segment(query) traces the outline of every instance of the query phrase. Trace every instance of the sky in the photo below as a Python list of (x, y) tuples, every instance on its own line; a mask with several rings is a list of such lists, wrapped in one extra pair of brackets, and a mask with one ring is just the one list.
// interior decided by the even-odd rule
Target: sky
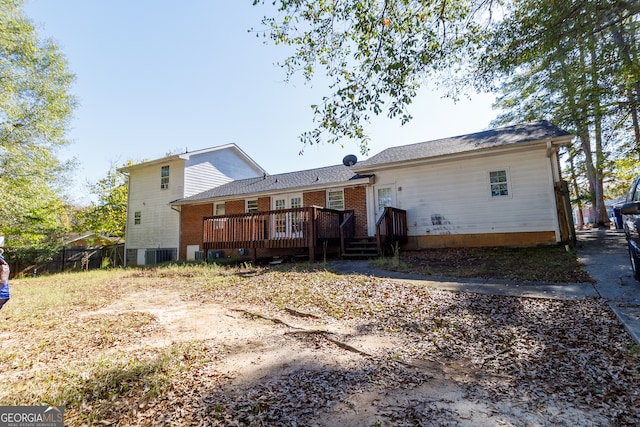
[[(270, 174), (281, 173), (339, 164), (348, 153), (363, 159), (358, 146), (352, 143), (344, 146), (325, 144), (303, 147), (298, 136), (314, 127), (311, 105), (320, 102), (327, 89), (320, 80), (308, 84), (301, 76), (285, 83), (285, 71), (278, 66), (290, 52), (287, 47), (266, 43), (256, 30), (262, 30), (261, 17), (275, 13), (270, 3), (252, 7), (252, 0), (26, 0), (24, 13), (36, 26), (39, 36), (56, 40), (77, 80), (70, 91), (79, 101), (67, 136), (73, 143), (58, 154), (64, 160), (75, 158), (78, 164), (71, 177), (70, 199), (78, 205), (87, 205), (92, 199), (87, 185), (104, 177), (113, 165), (119, 166), (130, 160), (137, 162), (161, 158), (165, 155), (234, 143)], [(402, 127), (398, 119), (389, 119), (384, 115), (376, 117), (368, 127), (370, 156), (386, 148), (486, 130), (497, 113), (491, 109), (493, 95), (474, 94), (457, 102), (441, 96), (435, 89), (428, 87), (421, 91), (410, 108), (414, 120)]]

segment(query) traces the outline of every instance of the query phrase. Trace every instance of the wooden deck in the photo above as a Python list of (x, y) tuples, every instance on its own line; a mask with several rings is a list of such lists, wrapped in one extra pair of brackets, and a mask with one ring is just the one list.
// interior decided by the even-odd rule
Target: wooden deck
[[(308, 250), (310, 260), (314, 262), (316, 252), (328, 248), (334, 248), (344, 255), (346, 243), (355, 237), (354, 212), (350, 210), (342, 211), (316, 207), (305, 207), (261, 212), (205, 217), (203, 223), (203, 241), (205, 253), (211, 250), (233, 249), (244, 248), (248, 250), (255, 264), (256, 249), (291, 249), (291, 251), (302, 249)], [(378, 244), (379, 251), (386, 245), (392, 242), (406, 240), (406, 212), (393, 208), (385, 208), (385, 212), (377, 224)]]
[(203, 227), (203, 242), (205, 250), (244, 248), (252, 250), (252, 258), (255, 257), (255, 249), (287, 249), (306, 248), (309, 252), (309, 259), (315, 261), (315, 250), (327, 245), (338, 248), (342, 239), (348, 239), (353, 236), (341, 234), (348, 233), (350, 229), (345, 229), (340, 227), (344, 220), (353, 211), (341, 211), (315, 207), (298, 208), (278, 210), (263, 212), (205, 217)]

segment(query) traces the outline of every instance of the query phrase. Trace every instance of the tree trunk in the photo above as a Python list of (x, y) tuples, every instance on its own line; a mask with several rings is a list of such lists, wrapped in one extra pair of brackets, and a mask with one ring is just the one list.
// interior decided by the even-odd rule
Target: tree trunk
[(577, 213), (576, 217), (578, 230), (584, 229), (584, 221), (583, 208), (580, 191), (577, 179), (577, 176), (574, 163), (574, 156), (570, 151), (568, 160), (570, 177), (571, 182), (571, 186), (576, 197), (575, 202), (577, 206)]
[(596, 49), (596, 44), (595, 40), (591, 40), (590, 46), (591, 66), (591, 87), (590, 96), (593, 113), (595, 144), (595, 179), (594, 184), (595, 196), (594, 205), (596, 217), (594, 223), (597, 228), (609, 228), (610, 222), (604, 201), (604, 189), (603, 185), (604, 173), (605, 155), (603, 150), (602, 127), (602, 120), (603, 114), (600, 99), (600, 94), (604, 92), (600, 85), (598, 74), (598, 67), (601, 62)]

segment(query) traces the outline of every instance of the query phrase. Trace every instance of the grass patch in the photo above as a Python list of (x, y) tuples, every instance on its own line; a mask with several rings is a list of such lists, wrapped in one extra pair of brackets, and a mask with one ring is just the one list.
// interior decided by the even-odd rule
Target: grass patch
[(547, 246), (545, 247), (519, 248), (453, 248), (431, 249), (416, 251), (408, 251), (401, 254), (399, 266), (395, 270), (413, 273), (466, 278), (472, 277), (527, 281), (562, 282), (592, 282), (591, 278), (578, 261), (576, 253), (557, 246)]
[[(166, 292), (176, 293), (185, 301), (218, 302), (224, 304), (252, 304), (274, 309), (289, 307), (338, 319), (371, 315), (379, 309), (370, 299), (380, 299), (380, 292), (391, 293), (368, 284), (372, 278), (335, 275), (314, 264), (299, 264), (283, 266), (273, 269), (241, 265), (233, 268), (216, 265), (190, 265), (184, 264), (145, 268), (66, 273), (11, 281), (12, 299), (1, 311), (4, 339), (0, 351), (0, 364), (4, 377), (0, 390), (0, 401), (12, 405), (65, 405), (70, 425), (90, 423), (96, 420), (109, 419), (117, 408), (113, 402), (140, 402), (168, 394), (180, 374), (209, 359), (207, 347), (202, 342), (176, 343), (159, 348), (140, 346), (146, 336), (161, 332), (162, 327), (152, 312), (129, 310), (123, 300)], [(113, 311), (113, 306), (123, 304), (118, 310)]]
[[(393, 271), (407, 271), (410, 267), (410, 265), (402, 261), (398, 258), (388, 257), (379, 257), (370, 261), (371, 266), (377, 269), (381, 269)], [(429, 272), (425, 274), (430, 274)]]
[(67, 408), (66, 421), (76, 425), (109, 419), (116, 413), (131, 409), (121, 407), (123, 402), (135, 402), (136, 406), (156, 397), (166, 395), (171, 389), (175, 378), (199, 365), (208, 361), (208, 349), (203, 343), (187, 342), (175, 344), (167, 348), (103, 355), (93, 359), (84, 359), (56, 369), (46, 369), (38, 371), (29, 381), (16, 384), (11, 393), (2, 396), (2, 401), (11, 405), (40, 405), (44, 403), (51, 405), (63, 405)]

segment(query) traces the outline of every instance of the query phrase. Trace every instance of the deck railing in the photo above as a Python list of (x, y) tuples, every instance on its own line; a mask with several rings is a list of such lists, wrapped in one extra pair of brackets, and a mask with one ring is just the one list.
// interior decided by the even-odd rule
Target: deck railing
[(385, 207), (383, 212), (376, 224), (376, 234), (378, 249), (380, 254), (388, 253), (391, 249), (393, 245), (398, 244), (406, 243), (408, 234), (407, 219), (406, 211), (404, 210), (391, 207)]
[[(308, 248), (310, 259), (314, 258), (315, 248), (330, 245), (340, 246), (341, 253), (345, 253), (346, 243), (355, 236), (355, 216), (353, 211), (341, 211), (316, 207), (306, 207), (251, 213), (247, 213), (205, 217), (203, 223), (203, 241), (205, 252), (209, 250), (246, 248), (247, 249), (281, 249)], [(407, 242), (407, 224), (406, 211), (387, 206), (376, 224), (376, 234), (379, 253), (388, 252), (395, 243), (401, 244)]]
[(340, 225), (346, 212), (316, 207), (305, 207), (253, 213), (248, 213), (205, 217), (203, 225), (203, 242), (206, 249), (257, 248), (296, 248), (313, 247), (321, 244), (325, 241), (333, 241), (338, 242), (340, 238)]

